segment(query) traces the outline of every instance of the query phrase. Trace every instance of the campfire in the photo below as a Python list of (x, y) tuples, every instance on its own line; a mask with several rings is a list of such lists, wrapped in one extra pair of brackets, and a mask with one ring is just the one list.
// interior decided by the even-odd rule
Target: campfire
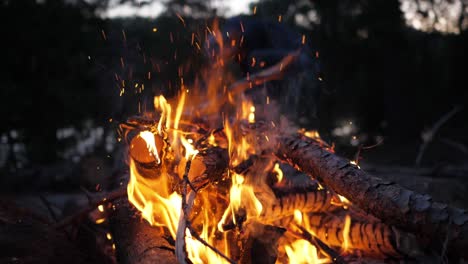
[(124, 181), (128, 198), (114, 201), (115, 212), (110, 218), (120, 262), (129, 263), (339, 263), (370, 260), (378, 261), (417, 258), (425, 255), (428, 249), (441, 250), (443, 245), (462, 254), (461, 249), (467, 246), (467, 215), (464, 211), (433, 202), (429, 196), (417, 194), (398, 185), (366, 174), (356, 163), (335, 155), (333, 147), (321, 139), (317, 131), (301, 130), (275, 115), (275, 105), (273, 99), (248, 96), (245, 92), (266, 81), (281, 78), (283, 72), (298, 54), (292, 53), (280, 62), (244, 80), (233, 82), (226, 73), (223, 60), (218, 58), (203, 83), (208, 87), (182, 85), (178, 96), (169, 100), (161, 95), (154, 98), (154, 108), (121, 124), (122, 137), (128, 146), (129, 182)]

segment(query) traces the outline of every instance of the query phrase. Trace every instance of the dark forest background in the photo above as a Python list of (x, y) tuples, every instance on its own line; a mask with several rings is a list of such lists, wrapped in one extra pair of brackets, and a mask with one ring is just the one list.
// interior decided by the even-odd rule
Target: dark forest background
[[(208, 1), (194, 0), (168, 0), (164, 2), (166, 10), (156, 19), (139, 18), (111, 19), (100, 16), (112, 4), (107, 1), (25, 0), (16, 1), (0, 0), (0, 29), (3, 48), (0, 49), (0, 107), (1, 111), (0, 134), (0, 184), (7, 191), (49, 188), (59, 189), (94, 186), (112, 175), (116, 168), (124, 165), (116, 131), (118, 123), (133, 114), (155, 94), (164, 93), (169, 95), (179, 88), (179, 65), (196, 68), (204, 64), (201, 52), (191, 44), (192, 31), (202, 36), (205, 25), (210, 25), (215, 15), (222, 15), (222, 10), (211, 8)], [(352, 155), (361, 144), (370, 145), (384, 141), (383, 145), (366, 152), (364, 158), (384, 163), (414, 164), (419, 146), (428, 135), (427, 131), (436, 121), (455, 108), (458, 112), (438, 130), (421, 164), (448, 163), (465, 163), (468, 159), (468, 132), (466, 104), (468, 100), (468, 53), (468, 1), (376, 0), (321, 0), (301, 1), (265, 0), (254, 4), (257, 10), (256, 16), (276, 21), (281, 14), (283, 21), (307, 36), (307, 43), (320, 53), (321, 70), (323, 74), (323, 94), (319, 108), (320, 131), (325, 140), (336, 142), (343, 152)], [(445, 18), (448, 3), (462, 8), (459, 16), (451, 20)], [(408, 5), (413, 8), (416, 27), (409, 25)], [(184, 17), (185, 26), (176, 15)]]

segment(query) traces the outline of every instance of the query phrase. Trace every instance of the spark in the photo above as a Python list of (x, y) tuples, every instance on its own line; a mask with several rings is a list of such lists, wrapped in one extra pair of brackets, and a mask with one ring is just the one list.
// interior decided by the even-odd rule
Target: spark
[(101, 33), (104, 40), (107, 40), (107, 38), (106, 34), (104, 30), (101, 30)]
[(186, 26), (185, 21), (180, 14), (177, 13), (176, 15), (182, 23), (184, 27)]

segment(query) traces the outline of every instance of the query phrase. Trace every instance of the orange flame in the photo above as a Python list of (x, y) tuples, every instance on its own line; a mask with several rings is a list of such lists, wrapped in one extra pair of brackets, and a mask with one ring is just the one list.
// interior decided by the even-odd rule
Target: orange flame
[[(226, 60), (238, 54), (228, 54), (234, 50), (230, 45), (242, 45), (243, 38), (238, 42), (232, 38), (226, 47), (223, 43), (223, 36), (216, 21), (212, 30), (207, 28), (216, 41), (220, 51), (219, 56), (215, 58), (214, 72), (209, 72), (203, 82), (207, 84), (207, 89), (191, 89), (197, 87), (186, 87), (181, 77), (182, 88), (177, 101), (168, 100), (162, 95), (154, 97), (153, 103), (155, 111), (160, 114), (158, 123), (149, 129), (141, 132), (137, 135), (146, 143), (147, 152), (142, 141), (133, 151), (139, 153), (145, 151), (145, 159), (139, 159), (137, 155), (131, 155), (129, 160), (130, 178), (127, 188), (128, 199), (141, 213), (143, 218), (152, 225), (166, 228), (174, 240), (185, 241), (188, 259), (194, 263), (223, 263), (227, 261), (197, 240), (193, 234), (183, 225), (178, 226), (185, 217), (196, 219), (196, 229), (189, 230), (200, 230), (197, 234), (207, 242), (221, 249), (224, 254), (229, 255), (226, 232), (222, 240), (216, 233), (226, 221), (235, 221), (240, 212), (245, 213), (246, 220), (258, 220), (265, 208), (269, 208), (269, 195), (261, 192), (264, 184), (272, 194), (273, 192), (264, 182), (259, 183), (255, 175), (228, 172), (231, 182), (229, 193), (229, 201), (221, 205), (217, 211), (212, 212), (219, 202), (213, 199), (209, 191), (197, 193), (197, 206), (202, 205), (199, 212), (182, 211), (182, 195), (174, 191), (174, 180), (184, 161), (193, 160), (192, 166), (198, 159), (194, 159), (200, 151), (192, 143), (201, 138), (196, 129), (187, 129), (189, 120), (186, 113), (204, 120), (210, 129), (218, 128), (223, 122), (229, 156), (229, 166), (233, 168), (249, 158), (258, 148), (255, 140), (244, 135), (242, 129), (255, 123), (263, 111), (243, 95), (244, 90), (261, 82), (265, 76), (260, 74), (231, 89), (222, 68)], [(303, 239), (298, 239), (290, 243), (282, 245), (290, 263), (324, 263), (328, 261), (314, 245)], [(268, 78), (268, 74), (276, 73), (274, 78), (282, 75), (277, 68), (281, 71), (296, 58), (298, 54), (291, 54), (274, 67), (264, 72)], [(350, 248), (349, 234), (351, 223), (350, 217), (347, 216), (343, 231), (343, 251)], [(212, 146), (226, 147), (226, 142), (215, 137), (220, 134), (213, 132), (204, 139)], [(310, 231), (308, 219), (297, 209), (294, 213), (295, 222)], [(145, 176), (145, 169), (140, 165), (154, 158), (157, 165), (153, 174)], [(283, 182), (284, 174), (277, 162), (273, 169), (279, 183)], [(321, 139), (317, 131), (303, 131), (305, 136)], [(346, 204), (345, 198), (340, 197), (341, 203)], [(180, 240), (181, 234), (185, 234), (184, 240)], [(266, 172), (271, 171), (271, 162)], [(163, 138), (166, 146), (161, 147)], [(106, 238), (113, 239), (109, 233)], [(257, 63), (254, 57), (253, 66)]]
[(273, 170), (277, 175), (277, 181), (278, 183), (282, 182), (283, 178), (283, 172), (279, 166), (279, 164), (277, 163), (275, 163)]
[(346, 215), (343, 230), (343, 243), (342, 248), (345, 252), (349, 250), (351, 246), (349, 234), (350, 233), (351, 221), (351, 217), (348, 215)]

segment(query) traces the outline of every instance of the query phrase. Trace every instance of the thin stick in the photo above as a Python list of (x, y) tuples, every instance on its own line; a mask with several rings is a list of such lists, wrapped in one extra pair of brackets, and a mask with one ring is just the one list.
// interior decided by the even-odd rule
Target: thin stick
[[(188, 217), (188, 212), (191, 208), (191, 204), (192, 204), (196, 194), (196, 190), (191, 184), (188, 177), (191, 165), (191, 159), (188, 159), (186, 163), (183, 177), (182, 186), (182, 214), (185, 221), (185, 226), (183, 230), (183, 234), (181, 243), (178, 248), (176, 245), (176, 250), (182, 248), (186, 258), (178, 258), (182, 256), (177, 256), (179, 261), (183, 263), (188, 260), (189, 261), (186, 249), (185, 236), (185, 227), (190, 231), (191, 235), (201, 243), (210, 249), (230, 263), (235, 264), (236, 262), (225, 255), (216, 248), (204, 240), (193, 227)], [(187, 188), (190, 184), (192, 190), (189, 194), (189, 205), (186, 200), (187, 194)], [(178, 237), (176, 240), (180, 240)]]
[[(187, 203), (187, 187), (189, 183), (188, 174), (190, 170), (191, 166), (191, 159), (188, 159), (185, 165), (185, 169), (182, 181), (181, 200), (181, 215), (180, 213), (178, 228), (176, 238), (176, 257), (181, 264), (185, 264), (190, 262), (186, 246), (185, 236), (185, 230), (187, 225), (189, 205)], [(191, 204), (190, 207), (191, 210)], [(195, 195), (190, 195), (193, 196)]]
[(107, 193), (101, 198), (98, 199), (94, 201), (90, 201), (89, 206), (86, 207), (74, 214), (65, 218), (56, 224), (55, 227), (57, 229), (61, 229), (65, 227), (78, 219), (80, 219), (94, 210), (100, 205), (107, 203), (119, 198), (127, 196), (127, 192), (126, 188), (123, 188)]

